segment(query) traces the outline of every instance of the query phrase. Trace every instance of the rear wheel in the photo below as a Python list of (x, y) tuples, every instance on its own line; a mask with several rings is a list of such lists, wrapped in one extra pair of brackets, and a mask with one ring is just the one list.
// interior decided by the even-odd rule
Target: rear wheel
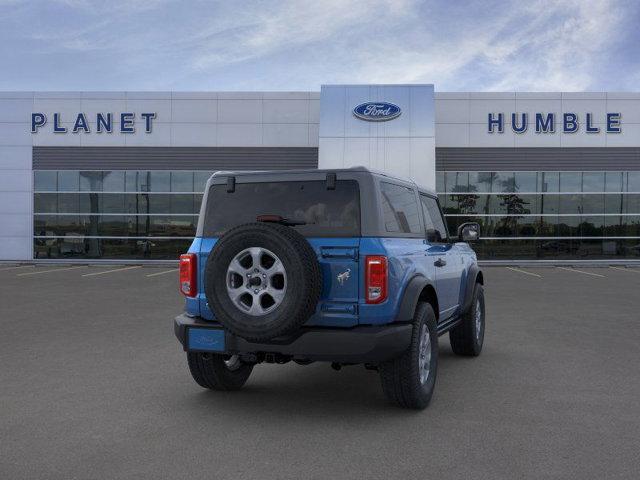
[(414, 318), (411, 342), (409, 349), (399, 358), (380, 364), (379, 369), (383, 390), (388, 399), (399, 406), (404, 408), (423, 409), (429, 404), (434, 390), (437, 370), (438, 354), (438, 340), (435, 314), (431, 305), (421, 301), (417, 306)]
[(187, 356), (189, 369), (194, 380), (202, 387), (214, 390), (238, 390), (245, 384), (253, 369), (253, 365), (244, 363), (240, 359), (237, 355), (225, 355), (195, 352), (188, 352)]

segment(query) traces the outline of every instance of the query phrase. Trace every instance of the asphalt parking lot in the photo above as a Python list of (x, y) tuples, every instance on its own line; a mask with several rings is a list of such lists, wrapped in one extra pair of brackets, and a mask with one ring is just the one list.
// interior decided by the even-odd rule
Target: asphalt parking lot
[(595, 268), (485, 268), (488, 321), (483, 354), (474, 359), (453, 356), (446, 336), (440, 338), (441, 358), (435, 395), (429, 408), (420, 412), (400, 410), (386, 403), (376, 374), (358, 366), (335, 372), (326, 364), (258, 365), (244, 390), (231, 393), (205, 392), (191, 380), (183, 353), (172, 332), (172, 318), (182, 310), (175, 269), (168, 267), (0, 266), (0, 479), (220, 478), (247, 479), (536, 478), (638, 478), (640, 430), (640, 268), (611, 267)]

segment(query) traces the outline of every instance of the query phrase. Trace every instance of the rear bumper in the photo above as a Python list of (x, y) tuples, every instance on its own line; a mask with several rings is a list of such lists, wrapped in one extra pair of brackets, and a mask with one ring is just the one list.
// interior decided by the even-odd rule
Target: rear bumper
[[(349, 328), (335, 328), (303, 327), (293, 334), (285, 337), (278, 337), (266, 343), (253, 343), (225, 331), (224, 335), (225, 345), (224, 354), (275, 353), (298, 359), (351, 363), (377, 363), (398, 357), (409, 347), (412, 329), (412, 324), (390, 324), (383, 326), (360, 326)], [(224, 329), (220, 324), (183, 314), (174, 319), (174, 332), (186, 352), (190, 350), (187, 341), (189, 328)]]

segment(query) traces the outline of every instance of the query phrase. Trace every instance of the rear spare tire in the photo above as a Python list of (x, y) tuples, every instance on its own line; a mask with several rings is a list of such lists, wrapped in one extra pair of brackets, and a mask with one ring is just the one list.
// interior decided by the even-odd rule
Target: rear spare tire
[(305, 238), (290, 227), (271, 223), (251, 223), (236, 227), (222, 235), (211, 252), (207, 261), (204, 278), (207, 301), (217, 320), (231, 332), (250, 341), (265, 341), (289, 333), (305, 323), (315, 311), (321, 293), (322, 279), (320, 267), (314, 250)]

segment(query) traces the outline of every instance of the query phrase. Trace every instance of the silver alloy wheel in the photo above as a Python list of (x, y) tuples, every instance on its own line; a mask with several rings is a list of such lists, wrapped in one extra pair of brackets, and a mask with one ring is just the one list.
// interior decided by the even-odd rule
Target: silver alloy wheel
[(228, 294), (235, 306), (243, 312), (253, 316), (262, 316), (271, 312), (281, 304), (285, 296), (287, 285), (287, 277), (285, 269), (281, 261), (273, 252), (261, 247), (251, 247), (240, 252), (232, 259), (227, 270), (226, 286)]
[(427, 381), (430, 372), (431, 350), (431, 344), (429, 330), (426, 324), (423, 324), (420, 331), (419, 356), (418, 358), (419, 364), (420, 383), (424, 385)]
[(476, 303), (475, 314), (475, 328), (476, 339), (479, 343), (480, 339), (482, 323), (482, 308), (480, 299), (477, 299)]

